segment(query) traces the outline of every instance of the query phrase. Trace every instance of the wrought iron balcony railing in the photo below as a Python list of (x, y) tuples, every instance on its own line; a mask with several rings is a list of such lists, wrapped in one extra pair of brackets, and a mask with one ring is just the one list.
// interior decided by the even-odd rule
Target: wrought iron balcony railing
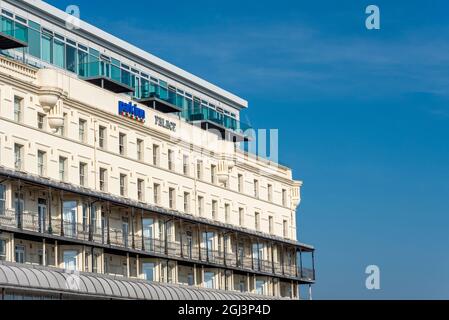
[(284, 276), (296, 278), (305, 281), (314, 281), (315, 277), (314, 270), (293, 265), (283, 265), (278, 262), (269, 260), (253, 258), (250, 256), (239, 256), (234, 253), (229, 252), (224, 255), (224, 252), (186, 244), (161, 239), (143, 237), (138, 234), (126, 233), (123, 229), (109, 228), (104, 228), (82, 224), (56, 218), (51, 218), (51, 223), (41, 216), (36, 212), (24, 211), (19, 215), (13, 210), (5, 210), (0, 216), (0, 226), (29, 231), (39, 233), (60, 236), (71, 239), (81, 240), (124, 249), (128, 248), (150, 254), (152, 253), (168, 258), (179, 258), (187, 260), (224, 266), (240, 269), (244, 271), (260, 272), (277, 276)]

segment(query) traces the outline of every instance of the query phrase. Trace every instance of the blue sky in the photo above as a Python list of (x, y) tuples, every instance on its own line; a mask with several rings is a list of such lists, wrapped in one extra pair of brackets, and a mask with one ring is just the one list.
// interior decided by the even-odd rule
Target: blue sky
[[(249, 100), (250, 106), (242, 118), (259, 128), (280, 128), (280, 162), (292, 167), (296, 178), (304, 181), (301, 206), (298, 211), (299, 240), (316, 245), (317, 283), (313, 290), (315, 299), (436, 299), (449, 297), (449, 33), (449, 3), (445, 1), (291, 1), (287, 0), (225, 1), (161, 1), (60, 1), (49, 2), (63, 9), (70, 4), (80, 5), (82, 18), (166, 60)], [(365, 7), (370, 4), (379, 5), (381, 12), (381, 31), (368, 31), (365, 27)], [(381, 270), (381, 291), (365, 290), (365, 266), (377, 264)]]

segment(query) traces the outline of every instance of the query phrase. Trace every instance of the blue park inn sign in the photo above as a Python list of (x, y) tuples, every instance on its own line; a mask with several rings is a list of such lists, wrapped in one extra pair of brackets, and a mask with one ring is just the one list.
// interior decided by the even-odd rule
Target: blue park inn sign
[(119, 101), (118, 106), (120, 116), (121, 115), (137, 121), (143, 123), (145, 122), (145, 110), (138, 108), (137, 105), (133, 105), (132, 102), (126, 103), (122, 101)]

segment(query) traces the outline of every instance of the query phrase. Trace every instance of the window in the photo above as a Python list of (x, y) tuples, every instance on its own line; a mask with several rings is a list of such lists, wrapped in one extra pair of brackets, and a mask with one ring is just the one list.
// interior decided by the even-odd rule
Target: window
[(159, 166), (160, 152), (159, 146), (155, 144), (153, 144), (153, 165), (155, 166)]
[(153, 263), (143, 263), (142, 265), (142, 269), (143, 275), (145, 280), (150, 281), (154, 281), (154, 277), (155, 273), (154, 268), (155, 270), (155, 264)]
[(119, 133), (119, 154), (124, 156), (125, 154), (126, 156), (126, 134), (122, 133)]
[(269, 216), (269, 233), (272, 234), (273, 234), (273, 217), (271, 216)]
[(18, 214), (23, 213), (24, 207), (24, 200), (23, 193), (20, 193), (20, 195), (17, 191), (14, 195), (14, 199), (15, 213)]
[(19, 144), (15, 144), (14, 147), (15, 166), (15, 169), (19, 171), (23, 171), (23, 146)]
[(203, 216), (204, 212), (204, 198), (202, 196), (198, 196), (198, 212), (199, 216)]
[(104, 168), (100, 168), (99, 173), (99, 185), (100, 191), (106, 192), (107, 190), (107, 169)]
[(46, 152), (39, 150), (38, 151), (37, 157), (38, 175), (41, 176), (45, 176), (46, 174)]
[(127, 178), (126, 174), (120, 174), (120, 195), (122, 196), (126, 196), (127, 192)]
[(203, 164), (202, 160), (197, 160), (197, 178), (198, 180), (202, 180), (203, 174)]
[(84, 232), (87, 232), (88, 230), (89, 222), (88, 218), (89, 220), (88, 214), (89, 206), (87, 203), (83, 203), (82, 206), (82, 227)]
[(240, 227), (244, 227), (244, 210), (243, 208), (239, 208), (239, 223)]
[(268, 197), (268, 201), (271, 202), (272, 202), (273, 196), (273, 189), (271, 184), (268, 184), (267, 189)]
[(170, 149), (168, 151), (168, 168), (170, 171), (174, 171), (174, 151)]
[(255, 179), (254, 182), (254, 197), (258, 198), (259, 196), (259, 184), (258, 180)]
[(173, 188), (169, 188), (169, 208), (171, 209), (175, 209), (175, 204), (176, 206), (175, 199), (176, 201), (175, 196), (175, 189)]
[(241, 280), (240, 279), (239, 286), (239, 290), (242, 294), (243, 293), (246, 291), (245, 288), (245, 281)]
[(264, 294), (264, 290), (265, 282), (262, 280), (257, 280), (256, 283), (256, 294), (262, 295)]
[(282, 204), (283, 206), (287, 206), (287, 191), (286, 189), (282, 189)]
[(6, 205), (6, 187), (2, 184), (0, 184), (0, 215), (5, 215)]
[(283, 233), (285, 238), (288, 238), (288, 222), (289, 221), (285, 220), (283, 222)]
[(25, 246), (21, 245), (16, 245), (15, 248), (15, 262), (20, 263), (25, 263)]
[(63, 157), (59, 157), (59, 179), (62, 181), (66, 181), (67, 178), (66, 173), (67, 158)]
[(6, 259), (6, 240), (0, 239), (0, 261), (5, 261)]
[(38, 113), (37, 116), (37, 123), (38, 129), (43, 130), (45, 125), (44, 124), (45, 119), (45, 115), (41, 113)]
[(204, 287), (206, 288), (213, 289), (214, 287), (214, 273), (212, 272), (204, 272)]
[(230, 223), (231, 218), (230, 216), (231, 212), (230, 208), (230, 204), (225, 204), (225, 221), (226, 223)]
[(87, 184), (87, 164), (82, 162), (80, 162), (79, 167), (79, 177), (80, 185), (82, 186), (86, 186)]
[(216, 165), (211, 165), (211, 182), (212, 184), (216, 184), (216, 171), (217, 169)]
[(69, 71), (76, 73), (76, 67), (77, 69), (76, 60), (76, 56), (77, 50), (75, 47), (68, 45), (66, 45), (66, 69)]
[(63, 231), (65, 236), (72, 237), (76, 236), (77, 232), (77, 205), (78, 207), (77, 201), (63, 201), (63, 223), (64, 227)]
[(79, 120), (79, 141), (84, 143), (85, 141), (86, 143), (86, 120), (80, 119)]
[(122, 237), (123, 245), (126, 247), (128, 247), (129, 228), (129, 221), (127, 217), (123, 217), (122, 220)]
[(138, 179), (137, 182), (137, 190), (138, 200), (143, 202), (145, 200), (144, 191), (144, 180), (142, 179)]
[(23, 98), (22, 98), (15, 96), (14, 99), (14, 121), (18, 122), (22, 122), (23, 106)]
[(255, 213), (255, 227), (257, 231), (260, 231), (260, 213), (256, 212)]
[(218, 216), (218, 201), (216, 200), (212, 200), (212, 219), (216, 220)]
[(68, 250), (70, 251), (64, 251), (63, 255), (64, 269), (72, 271), (76, 271), (77, 269), (77, 252), (72, 250)]
[(184, 192), (184, 212), (186, 213), (190, 213), (190, 193), (186, 192)]
[(243, 176), (242, 174), (238, 174), (238, 192), (243, 192)]
[(183, 155), (183, 174), (187, 176), (189, 175), (189, 156), (187, 155)]
[(153, 186), (154, 198), (154, 204), (160, 204), (160, 185), (155, 183)]
[(137, 139), (136, 145), (137, 151), (137, 160), (142, 161), (144, 161), (144, 141), (140, 139)]
[(99, 126), (99, 146), (100, 148), (105, 149), (106, 147), (106, 127), (102, 126)]

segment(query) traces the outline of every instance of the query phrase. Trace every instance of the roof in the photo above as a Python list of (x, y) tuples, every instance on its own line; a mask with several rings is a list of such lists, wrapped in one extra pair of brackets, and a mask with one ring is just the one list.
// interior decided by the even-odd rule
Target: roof
[(280, 298), (269, 296), (264, 296), (252, 294), (219, 290), (201, 288), (148, 281), (81, 272), (71, 273), (62, 269), (5, 262), (0, 261), (0, 288), (6, 288), (17, 290), (36, 291), (48, 293), (74, 295), (89, 298), (140, 300), (272, 300)]
[[(96, 38), (107, 42), (116, 47), (117, 47), (145, 60), (151, 64), (159, 67), (169, 73), (177, 76), (195, 84), (232, 102), (242, 108), (247, 108), (249, 103), (245, 100), (227, 91), (196, 76), (157, 57), (141, 49), (102, 30), (84, 21), (80, 20), (79, 26), (79, 30)], [(21, 2), (25, 3), (53, 17), (62, 21), (67, 21), (68, 13), (65, 12), (55, 7), (40, 0), (22, 0)]]

